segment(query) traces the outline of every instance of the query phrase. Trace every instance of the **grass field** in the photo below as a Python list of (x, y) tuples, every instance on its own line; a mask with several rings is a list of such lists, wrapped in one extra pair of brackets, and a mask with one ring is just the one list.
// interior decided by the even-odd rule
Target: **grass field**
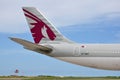
[(34, 77), (30, 76), (32, 77), (18, 76), (0, 76), (0, 80), (120, 80), (120, 77), (63, 77), (49, 76), (42, 76)]

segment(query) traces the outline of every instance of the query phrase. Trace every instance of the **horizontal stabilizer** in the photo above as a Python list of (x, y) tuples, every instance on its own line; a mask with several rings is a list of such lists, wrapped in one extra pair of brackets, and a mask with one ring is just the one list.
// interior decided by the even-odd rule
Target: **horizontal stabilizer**
[(24, 46), (25, 49), (27, 49), (41, 53), (46, 53), (44, 54), (49, 53), (53, 50), (51, 48), (45, 47), (46, 46), (36, 44), (22, 39), (16, 38), (10, 38), (11, 40), (16, 42)]

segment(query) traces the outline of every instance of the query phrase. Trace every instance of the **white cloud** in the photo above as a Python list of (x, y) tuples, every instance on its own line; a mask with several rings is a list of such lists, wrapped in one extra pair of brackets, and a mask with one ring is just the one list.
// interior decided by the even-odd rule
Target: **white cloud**
[[(36, 7), (41, 11), (42, 11), (47, 18), (57, 26), (65, 26), (75, 24), (83, 23), (88, 22), (92, 19), (96, 17), (100, 16), (104, 14), (114, 13), (115, 12), (120, 12), (120, 0), (73, 0), (60, 0), (58, 1), (54, 0), (50, 0), (46, 1), (46, 0), (41, 1), (37, 0), (38, 1), (32, 0), (18, 1), (14, 0), (10, 1), (6, 0), (1, 0), (0, 3), (1, 3), (0, 8), (1, 12), (0, 13), (0, 32), (4, 32), (17, 33), (26, 32), (28, 27), (26, 27), (27, 25), (25, 24), (27, 24), (23, 15), (21, 8), (23, 6), (32, 6)], [(112, 16), (113, 17), (116, 15)]]

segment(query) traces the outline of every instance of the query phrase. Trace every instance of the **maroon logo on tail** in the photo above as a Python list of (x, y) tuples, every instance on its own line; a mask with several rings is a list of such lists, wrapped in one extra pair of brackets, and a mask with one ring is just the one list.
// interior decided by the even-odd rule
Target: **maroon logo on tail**
[(35, 21), (36, 22), (32, 23), (29, 24), (35, 26), (31, 29), (32, 35), (34, 39), (35, 43), (39, 43), (42, 39), (43, 38), (47, 38), (53, 41), (54, 39), (55, 41), (56, 36), (53, 31), (52, 31), (48, 25), (47, 25), (41, 20), (36, 16), (30, 12), (24, 9), (22, 10), (25, 12), (25, 16)]

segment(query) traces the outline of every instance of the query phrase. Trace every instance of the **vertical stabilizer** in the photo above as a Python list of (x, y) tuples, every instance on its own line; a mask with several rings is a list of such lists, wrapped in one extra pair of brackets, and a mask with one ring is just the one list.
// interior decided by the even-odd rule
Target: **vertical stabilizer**
[(52, 42), (52, 43), (59, 42), (64, 42), (71, 43), (71, 41), (70, 41), (61, 35), (55, 28), (51, 23), (50, 25), (50, 23), (37, 9), (33, 7), (23, 7), (24, 14), (26, 18), (32, 34), (33, 38), (35, 43), (39, 44), (40, 43), (45, 43), (49, 42), (47, 43)]

